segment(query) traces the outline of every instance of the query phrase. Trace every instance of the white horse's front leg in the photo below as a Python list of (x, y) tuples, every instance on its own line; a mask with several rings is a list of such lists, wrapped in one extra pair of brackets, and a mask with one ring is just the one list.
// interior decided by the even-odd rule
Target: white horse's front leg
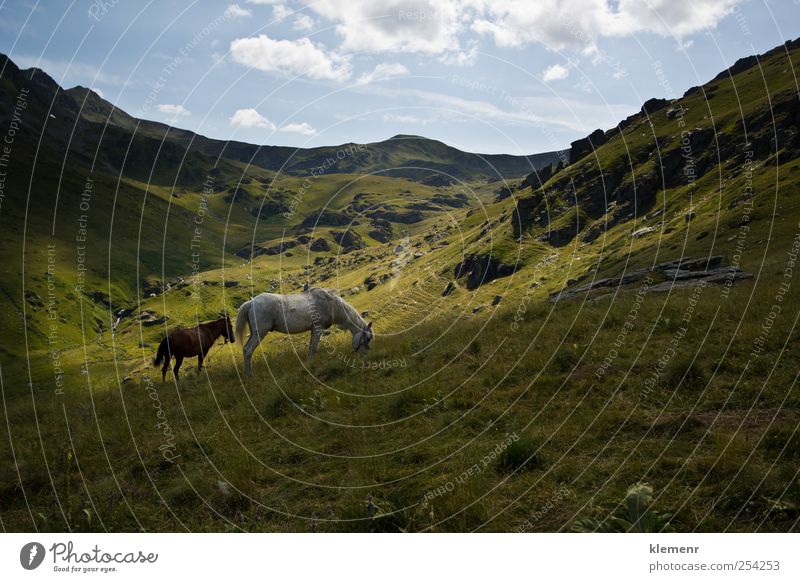
[(311, 338), (309, 347), (308, 358), (310, 359), (314, 357), (317, 351), (318, 347), (322, 334), (322, 329), (312, 328)]

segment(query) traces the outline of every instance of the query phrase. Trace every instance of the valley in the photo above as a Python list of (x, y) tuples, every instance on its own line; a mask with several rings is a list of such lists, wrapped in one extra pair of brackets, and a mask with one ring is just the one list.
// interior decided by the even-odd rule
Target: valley
[[(790, 41), (760, 56), (747, 58), (676, 100), (651, 99), (616, 127), (597, 131), (563, 151), (520, 156), (470, 154), (424, 137), (402, 134), (382, 142), (300, 150), (213, 140), (161, 124), (135, 119), (85, 88), (61, 89), (43, 71), (21, 70), (6, 58), (0, 78), (0, 131), (20, 120), (2, 190), (2, 247), (0, 376), (5, 416), (0, 454), (15, 461), (0, 467), (1, 520), (6, 531), (598, 531), (626, 529), (613, 519), (633, 485), (650, 483), (648, 505), (662, 527), (674, 531), (797, 531), (800, 409), (796, 362), (799, 285), (794, 279), (800, 239), (800, 109), (796, 72), (800, 41)], [(346, 332), (325, 335), (317, 359), (306, 361), (308, 336), (268, 335), (254, 358), (255, 378), (242, 376), (241, 341), (213, 348), (205, 369), (162, 384), (151, 358), (167, 330), (234, 314), (240, 304), (261, 292), (296, 293), (308, 286), (331, 287), (375, 324), (374, 348), (366, 358), (354, 357)]]

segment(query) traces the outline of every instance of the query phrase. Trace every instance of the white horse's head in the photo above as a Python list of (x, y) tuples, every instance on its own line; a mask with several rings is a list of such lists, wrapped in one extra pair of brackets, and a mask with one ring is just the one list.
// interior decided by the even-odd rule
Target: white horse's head
[(371, 321), (364, 329), (353, 334), (352, 343), (354, 351), (362, 355), (366, 354), (370, 349), (370, 344), (374, 336), (373, 332), (371, 331), (372, 325)]

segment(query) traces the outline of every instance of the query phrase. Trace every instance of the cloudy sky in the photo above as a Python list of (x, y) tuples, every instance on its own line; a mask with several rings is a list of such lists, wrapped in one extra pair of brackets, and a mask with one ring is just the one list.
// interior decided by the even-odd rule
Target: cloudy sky
[(309, 146), (378, 141), (399, 133), (426, 135), (470, 151), (520, 154), (560, 149), (597, 128), (610, 128), (651, 97), (678, 97), (691, 86), (705, 82), (740, 57), (762, 52), (800, 34), (800, 2), (793, 0), (329, 0), (150, 1), (110, 0), (41, 2), (0, 0), (0, 49), (22, 67), (40, 66), (64, 86), (87, 85), (132, 115), (174, 124), (212, 137), (266, 144)]

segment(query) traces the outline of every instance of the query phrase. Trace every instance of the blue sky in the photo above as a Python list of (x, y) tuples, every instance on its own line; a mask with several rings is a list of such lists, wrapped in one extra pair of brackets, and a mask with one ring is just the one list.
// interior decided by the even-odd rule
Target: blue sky
[(401, 132), (436, 138), (467, 151), (522, 154), (559, 149), (599, 127), (606, 129), (636, 110), (649, 97), (678, 97), (689, 87), (706, 81), (741, 57), (764, 51), (800, 34), (800, 3), (796, 0), (536, 0), (321, 0), (314, 2), (279, 0), (198, 1), (194, 2), (112, 0), (35, 2), (0, 0), (0, 49), (23, 67), (39, 65), (64, 86), (87, 85), (132, 115), (170, 123), (215, 138), (300, 147), (383, 140)]

